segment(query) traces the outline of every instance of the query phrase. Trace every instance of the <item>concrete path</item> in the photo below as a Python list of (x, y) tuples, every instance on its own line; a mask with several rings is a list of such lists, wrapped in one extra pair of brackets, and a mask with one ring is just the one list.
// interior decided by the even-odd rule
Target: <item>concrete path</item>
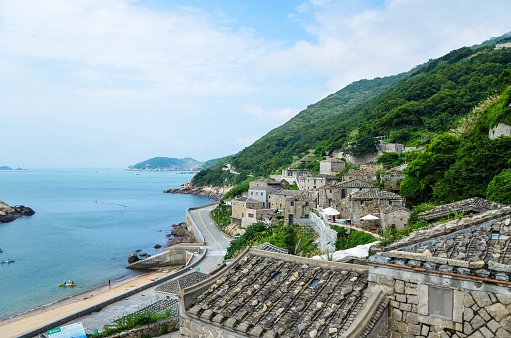
[[(200, 272), (209, 273), (214, 270), (223, 262), (223, 258), (229, 245), (230, 238), (221, 231), (212, 220), (209, 213), (214, 209), (215, 205), (191, 211), (191, 216), (201, 232), (202, 232), (205, 238), (208, 251), (203, 260), (196, 266)], [(104, 326), (122, 315), (134, 312), (156, 301), (155, 287), (141, 292), (105, 307), (100, 311), (74, 320), (66, 324), (81, 322), (86, 329), (86, 333), (91, 333), (91, 329), (97, 329), (102, 332)]]

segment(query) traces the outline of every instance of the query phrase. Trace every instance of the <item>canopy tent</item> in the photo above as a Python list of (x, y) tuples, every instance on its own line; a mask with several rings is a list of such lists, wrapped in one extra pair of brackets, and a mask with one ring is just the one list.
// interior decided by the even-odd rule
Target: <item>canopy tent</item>
[(322, 210), (322, 212), (326, 215), (333, 216), (337, 215), (341, 215), (339, 214), (341, 213), (331, 207), (329, 207)]
[(378, 220), (379, 218), (371, 214), (369, 214), (360, 218), (362, 219), (360, 220), (367, 221), (374, 220)]

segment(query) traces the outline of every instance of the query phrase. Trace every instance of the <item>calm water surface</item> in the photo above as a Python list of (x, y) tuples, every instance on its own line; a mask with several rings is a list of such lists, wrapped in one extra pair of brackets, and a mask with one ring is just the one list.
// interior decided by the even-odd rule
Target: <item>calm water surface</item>
[[(0, 260), (14, 259), (16, 263), (0, 264), (0, 319), (19, 313), (107, 284), (109, 279), (125, 278), (137, 273), (124, 268), (129, 254), (138, 248), (151, 255), (162, 251), (153, 248), (154, 244), (166, 245), (165, 235), (171, 231), (171, 225), (184, 221), (186, 208), (207, 204), (211, 201), (203, 197), (188, 195), (162, 194), (163, 189), (175, 188), (190, 180), (193, 176), (168, 172), (142, 172), (138, 175), (121, 169), (91, 169), (71, 170), (58, 170), (0, 171), (0, 199), (11, 206), (22, 204), (33, 208), (37, 214), (23, 217), (11, 223), (0, 224), (0, 247), (4, 252), (0, 254)], [(57, 287), (60, 282), (72, 280), (79, 285), (72, 288)]]

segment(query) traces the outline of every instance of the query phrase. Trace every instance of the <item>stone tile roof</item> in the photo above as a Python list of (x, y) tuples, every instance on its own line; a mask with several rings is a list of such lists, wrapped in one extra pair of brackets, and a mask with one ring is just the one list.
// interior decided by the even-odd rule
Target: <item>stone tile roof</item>
[(270, 243), (266, 242), (254, 247), (254, 249), (262, 250), (272, 252), (276, 252), (284, 254), (288, 254), (288, 250), (276, 246)]
[(366, 189), (352, 195), (351, 198), (353, 200), (372, 200), (376, 199), (393, 200), (402, 200), (401, 196), (395, 193), (377, 189)]
[(236, 199), (235, 198), (232, 202), (250, 203), (263, 203), (262, 201), (258, 200), (248, 197), (241, 197)]
[(454, 214), (454, 212), (459, 213), (465, 211), (465, 213), (471, 213), (471, 214), (484, 212), (490, 210), (501, 208), (505, 205), (499, 203), (493, 202), (479, 197), (475, 197), (436, 207), (432, 209), (418, 214), (418, 216), (429, 221), (437, 219)]
[(418, 234), (407, 240), (408, 246), (401, 246), (382, 255), (371, 256), (370, 260), (375, 262), (386, 263), (446, 273), (452, 273), (464, 276), (482, 278), (498, 281), (509, 282), (511, 278), (511, 207), (507, 206), (497, 210), (491, 210), (481, 214), (449, 222), (438, 226), (432, 229)]
[(254, 186), (249, 188), (249, 191), (259, 191), (263, 190), (267, 192), (269, 192), (273, 191), (278, 190), (278, 188), (274, 186)]
[(283, 189), (280, 189), (270, 193), (272, 194), (270, 195), (282, 195), (283, 197), (287, 197), (299, 195), (304, 193), (304, 191), (302, 190)]
[(176, 279), (172, 280), (169, 282), (161, 285), (156, 288), (155, 291), (173, 294), (177, 294), (183, 289), (189, 287), (198, 283), (208, 278), (210, 275), (196, 271), (190, 273)]
[(365, 170), (355, 170), (351, 169), (347, 174), (349, 176), (375, 176), (375, 173)]
[(302, 193), (302, 194), (291, 197), (290, 198), (291, 200), (295, 200), (306, 201), (311, 201), (315, 199), (311, 194), (307, 193)]
[(337, 163), (342, 162), (346, 162), (344, 161), (339, 159), (333, 158), (329, 158), (331, 159), (327, 159), (320, 162), (333, 162)]
[(321, 261), (294, 256), (256, 250), (252, 248), (247, 250), (228, 266), (206, 281), (192, 288), (185, 290), (181, 298), (187, 315), (249, 337), (318, 337), (329, 336), (330, 329), (338, 337), (352, 326), (359, 327), (358, 320), (366, 320), (363, 329), (375, 324), (372, 320), (379, 312), (375, 310), (366, 316), (357, 316), (368, 303), (375, 305), (369, 308), (380, 310), (385, 298), (377, 298), (375, 292), (367, 290), (368, 280), (367, 267), (352, 264)]
[(336, 188), (376, 188), (378, 187), (373, 184), (368, 182), (360, 179), (353, 179), (348, 181), (342, 182), (340, 182), (336, 184), (335, 185)]

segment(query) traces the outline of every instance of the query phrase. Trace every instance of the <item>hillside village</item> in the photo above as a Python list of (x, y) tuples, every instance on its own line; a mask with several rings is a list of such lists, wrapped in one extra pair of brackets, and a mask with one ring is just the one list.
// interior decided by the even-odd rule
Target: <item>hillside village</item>
[[(397, 193), (400, 181), (405, 178), (401, 168), (392, 168), (383, 165), (369, 164), (362, 165), (357, 169), (349, 169), (339, 182), (338, 175), (346, 169), (346, 161), (342, 152), (334, 152), (333, 156), (320, 162), (318, 176), (311, 176), (311, 170), (303, 169), (283, 169), (281, 175), (271, 175), (271, 179), (262, 179), (250, 182), (250, 186), (245, 195), (227, 202), (232, 205), (232, 222), (237, 225), (236, 231), (242, 235), (244, 228), (258, 221), (272, 222), (272, 215), (281, 214), (285, 225), (299, 224), (304, 225), (315, 223), (311, 216), (314, 208), (319, 211), (325, 222), (340, 225), (353, 225), (364, 230), (374, 232), (385, 229), (392, 225), (399, 229), (407, 223), (410, 212), (406, 207), (402, 197)], [(380, 151), (373, 156), (375, 161), (376, 157), (384, 152), (402, 153), (405, 145), (380, 142), (379, 147)], [(384, 191), (376, 183), (378, 170), (383, 173), (380, 177)], [(358, 158), (350, 157), (352, 162), (360, 162)], [(322, 211), (326, 209), (332, 210), (331, 215)], [(328, 249), (334, 251), (333, 242)], [(296, 186), (296, 190), (290, 189), (289, 186)]]

